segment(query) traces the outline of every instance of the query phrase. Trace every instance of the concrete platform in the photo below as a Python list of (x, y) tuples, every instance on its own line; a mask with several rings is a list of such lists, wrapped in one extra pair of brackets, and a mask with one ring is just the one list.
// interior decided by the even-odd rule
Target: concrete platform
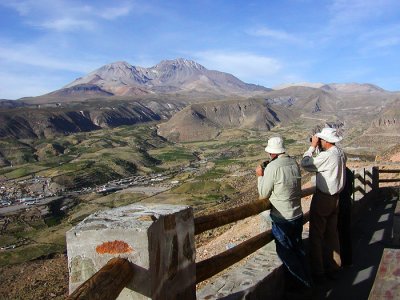
[[(226, 300), (249, 299), (260, 299), (277, 300), (282, 299), (284, 292), (284, 269), (281, 261), (277, 255), (274, 240), (245, 259), (228, 269), (220, 275), (214, 276), (207, 285), (197, 291), (197, 299), (222, 299)], [(303, 231), (303, 240), (307, 240), (309, 233), (306, 227)], [(271, 225), (267, 222), (261, 226), (268, 229)]]
[(283, 287), (284, 283), (283, 278), (284, 274), (281, 262), (272, 248), (271, 245), (267, 245), (248, 257), (245, 262), (239, 262), (237, 267), (235, 265), (219, 276), (212, 278), (211, 282), (197, 292), (197, 299), (227, 299), (231, 300), (238, 299), (281, 299), (283, 292)]
[(376, 277), (374, 284), (369, 297), (370, 300), (391, 299), (400, 299), (400, 249), (391, 249), (385, 248), (382, 257)]

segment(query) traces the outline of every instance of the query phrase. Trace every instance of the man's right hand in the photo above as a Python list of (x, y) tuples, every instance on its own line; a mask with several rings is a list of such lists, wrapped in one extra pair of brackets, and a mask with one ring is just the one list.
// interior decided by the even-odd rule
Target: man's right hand
[(317, 148), (319, 143), (319, 137), (318, 137), (315, 135), (314, 135), (311, 140), (311, 146), (315, 148)]

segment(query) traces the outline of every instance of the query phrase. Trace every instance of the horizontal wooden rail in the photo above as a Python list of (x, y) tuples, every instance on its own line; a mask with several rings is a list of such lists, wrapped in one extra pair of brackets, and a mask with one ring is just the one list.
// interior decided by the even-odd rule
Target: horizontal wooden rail
[(204, 260), (196, 263), (196, 284), (201, 282), (217, 274), (227, 268), (236, 263), (273, 240), (271, 229), (255, 236), (228, 250)]
[(379, 169), (379, 173), (400, 173), (400, 169)]
[(121, 258), (113, 258), (90, 278), (78, 287), (67, 299), (69, 300), (88, 299), (105, 300), (116, 299), (124, 287), (132, 280), (134, 273), (132, 264), (128, 260)]
[(400, 182), (400, 178), (396, 179), (379, 179), (380, 184), (381, 183), (386, 182)]
[[(251, 216), (256, 215), (272, 207), (268, 199), (261, 199), (259, 200), (253, 201), (244, 205), (236, 207), (223, 211), (218, 212), (208, 215), (198, 217), (194, 219), (195, 229), (195, 233), (196, 235), (208, 230), (212, 229), (234, 222), (244, 219)], [(302, 190), (302, 197), (304, 197), (313, 194), (315, 191), (315, 187), (310, 187)]]
[[(238, 245), (219, 254), (206, 259), (196, 263), (196, 284), (201, 282), (217, 274), (227, 268), (238, 262), (247, 256), (259, 249), (273, 240), (273, 238), (271, 230), (267, 230), (243, 242)], [(307, 212), (304, 216), (304, 224), (308, 222), (309, 218), (309, 213)]]
[(302, 189), (302, 192), (301, 197), (304, 197), (314, 194), (316, 190), (316, 188), (317, 187), (313, 186), (308, 188)]
[(195, 229), (195, 234), (198, 234), (208, 230), (216, 228), (233, 222), (241, 220), (246, 218), (260, 213), (265, 210), (270, 209), (271, 205), (268, 199), (260, 199), (241, 206), (232, 208), (224, 211), (220, 211), (215, 213), (203, 216), (198, 217), (194, 219)]

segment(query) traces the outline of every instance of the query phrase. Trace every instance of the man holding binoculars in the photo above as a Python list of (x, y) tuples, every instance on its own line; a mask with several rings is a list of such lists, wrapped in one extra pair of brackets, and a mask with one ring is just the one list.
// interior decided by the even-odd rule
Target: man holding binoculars
[(286, 268), (287, 281), (291, 283), (291, 286), (285, 286), (285, 292), (288, 293), (292, 292), (298, 295), (302, 286), (306, 292), (310, 290), (312, 283), (308, 264), (306, 260), (302, 239), (303, 221), (303, 214), (301, 206), (301, 176), (300, 169), (295, 159), (287, 155), (281, 137), (273, 137), (268, 140), (268, 144), (265, 150), (270, 156), (271, 160), (265, 162), (261, 165), (257, 167), (256, 172), (258, 180), (258, 188), (260, 199), (264, 199), (268, 198), (272, 205), (270, 213), (270, 217), (272, 221), (272, 233), (275, 240), (277, 253)]
[[(321, 132), (315, 134), (311, 139), (311, 145), (308, 150), (304, 153), (301, 165), (306, 171), (312, 172), (316, 172), (316, 191), (312, 199), (310, 210), (310, 251), (311, 269), (314, 281), (323, 283), (326, 277), (334, 279), (341, 265), (337, 225), (339, 194), (344, 187), (345, 179), (345, 170), (346, 158), (342, 150), (335, 145), (335, 144), (343, 139), (338, 136), (336, 128), (322, 128)], [(322, 151), (313, 157), (313, 153), (316, 152), (319, 146)], [(324, 250), (327, 250), (328, 255), (324, 258)], [(327, 269), (323, 268), (326, 264)]]

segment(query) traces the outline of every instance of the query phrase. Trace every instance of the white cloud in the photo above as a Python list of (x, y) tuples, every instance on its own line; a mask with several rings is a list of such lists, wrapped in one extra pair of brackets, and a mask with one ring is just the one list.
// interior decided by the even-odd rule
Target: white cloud
[(280, 30), (276, 30), (265, 27), (261, 27), (254, 29), (248, 30), (248, 34), (259, 37), (263, 37), (294, 43), (300, 43), (301, 41), (300, 39), (295, 36), (290, 34), (285, 31)]
[(366, 45), (364, 49), (369, 50), (369, 49), (376, 50), (376, 48), (391, 48), (400, 45), (400, 24), (393, 24), (393, 25), (368, 31), (363, 34), (359, 37), (359, 41), (360, 41)]
[(0, 72), (0, 99), (9, 99), (14, 100), (23, 97), (38, 96), (60, 88), (64, 84), (61, 79), (56, 77), (47, 75), (19, 73), (17, 72), (8, 71), (6, 72)]
[(368, 66), (361, 66), (355, 67), (354, 65), (354, 67), (341, 70), (336, 77), (340, 77), (342, 82), (353, 82), (355, 78), (368, 78), (368, 76), (374, 73), (374, 69)]
[(48, 46), (56, 43), (52, 40), (43, 39), (39, 40), (34, 43), (14, 43), (8, 39), (0, 39), (0, 70), (9, 70), (10, 72), (17, 69), (21, 70), (28, 69), (32, 67), (36, 67), (48, 70), (81, 73), (86, 73), (95, 69), (107, 62), (107, 58), (102, 57), (101, 55), (90, 53), (82, 55), (70, 52), (65, 53), (61, 47), (54, 47)]
[(66, 31), (83, 30), (81, 29), (88, 30), (94, 30), (96, 26), (94, 22), (87, 20), (83, 20), (71, 18), (66, 17), (68, 18), (64, 18), (46, 21), (39, 24), (39, 26), (48, 29), (59, 31)]
[(131, 5), (128, 4), (128, 5), (118, 7), (114, 7), (106, 8), (98, 13), (99, 16), (105, 19), (110, 20), (116, 19), (116, 18), (128, 15), (131, 11), (132, 9)]
[(325, 49), (331, 48), (336, 49), (338, 45), (344, 49), (353, 49), (350, 51), (343, 51), (343, 56), (358, 55), (365, 55), (369, 56), (371, 51), (377, 48), (388, 50), (397, 44), (399, 24), (394, 22), (398, 22), (397, 12), (400, 10), (400, 1), (396, 0), (335, 0), (325, 6), (327, 10), (327, 23), (322, 25), (317, 33), (318, 41), (314, 44), (318, 47)]
[(246, 53), (238, 52), (228, 53), (225, 51), (206, 51), (194, 54), (195, 60), (209, 69), (226, 72), (231, 74), (246, 82), (265, 85), (269, 83), (278, 74), (279, 74), (282, 68), (282, 64), (277, 59), (265, 56), (258, 55), (250, 53)]
[(79, 72), (86, 72), (93, 69), (93, 63), (84, 61), (83, 59), (80, 61), (67, 60), (64, 58), (59, 58), (50, 56), (49, 54), (44, 52), (39, 48), (35, 48), (34, 46), (24, 45), (14, 45), (8, 48), (0, 46), (0, 51), (1, 67), (7, 63), (11, 67), (16, 64), (23, 65), (39, 67), (48, 69), (68, 71)]
[(398, 36), (394, 36), (392, 37), (387, 37), (378, 41), (376, 41), (375, 46), (378, 48), (385, 48), (395, 46), (400, 44), (400, 37)]
[(34, 2), (32, 1), (22, 1), (13, 0), (1, 3), (0, 4), (0, 5), (14, 9), (22, 16), (26, 16), (27, 15), (31, 12), (32, 8), (32, 5), (34, 5)]
[(331, 15), (331, 25), (335, 26), (354, 25), (361, 22), (381, 17), (388, 13), (393, 12), (396, 8), (399, 8), (399, 4), (398, 0), (354, 0), (350, 1), (346, 0), (335, 0), (330, 7)]
[(5, 3), (0, 3), (0, 5), (11, 8), (17, 11), (24, 20), (26, 24), (45, 29), (59, 31), (88, 30), (92, 30), (96, 28), (102, 19), (113, 20), (128, 15), (132, 9), (132, 5), (128, 2), (124, 1), (117, 4), (115, 6), (105, 5), (99, 2), (92, 5), (87, 4), (85, 1), (47, 0), (15, 0)]

